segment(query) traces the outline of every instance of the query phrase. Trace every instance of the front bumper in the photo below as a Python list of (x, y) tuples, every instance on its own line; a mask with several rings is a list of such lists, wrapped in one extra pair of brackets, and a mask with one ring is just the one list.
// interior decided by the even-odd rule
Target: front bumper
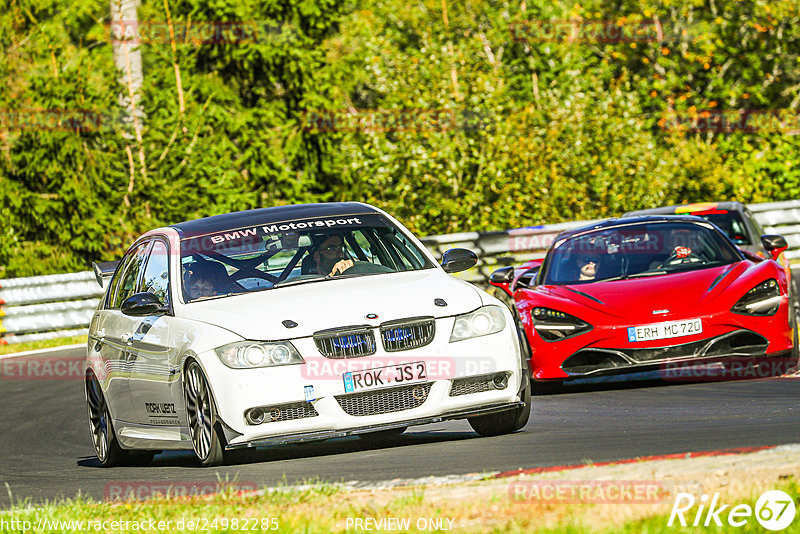
[(598, 348), (591, 347), (578, 350), (564, 361), (561, 366), (562, 370), (571, 377), (627, 373), (660, 366), (666, 363), (709, 361), (721, 359), (748, 358), (765, 357), (769, 341), (762, 336), (747, 330), (737, 330), (726, 334), (687, 343), (663, 347), (647, 348)]
[(546, 342), (537, 334), (531, 335), (530, 327), (525, 330), (532, 347), (531, 372), (532, 380), (561, 380), (598, 375), (623, 374), (656, 367), (666, 362), (705, 361), (721, 358), (733, 359), (740, 358), (772, 357), (793, 349), (793, 329), (789, 319), (787, 305), (782, 305), (775, 316), (747, 316), (734, 314), (726, 311), (688, 316), (663, 316), (659, 322), (701, 318), (704, 331), (698, 335), (633, 343), (628, 340), (627, 327), (651, 322), (632, 319), (623, 323), (595, 324), (593, 330), (577, 336), (554, 342)]
[[(373, 356), (344, 359), (330, 359), (320, 356), (312, 339), (296, 339), (292, 341), (305, 360), (305, 364), (259, 369), (231, 369), (224, 366), (212, 351), (199, 355), (216, 403), (218, 416), (224, 426), (230, 447), (246, 447), (256, 443), (275, 443), (313, 440), (450, 419), (467, 417), (488, 409), (494, 411), (513, 408), (519, 400), (522, 366), (518, 338), (510, 320), (503, 332), (453, 343), (448, 342), (453, 320), (448, 323), (437, 327), (436, 339), (427, 346), (401, 352), (385, 353), (379, 349)], [(402, 388), (396, 385), (360, 392), (345, 391), (342, 373), (354, 369), (370, 369), (410, 362), (426, 362), (429, 375), (425, 381), (410, 385), (400, 396), (394, 393)], [(501, 388), (482, 387), (469, 381), (480, 377), (491, 377), (503, 374), (508, 382)], [(259, 425), (246, 418), (253, 408), (263, 408), (267, 415)]]
[(436, 423), (444, 421), (462, 419), (470, 417), (490, 414), (521, 407), (524, 403), (520, 400), (476, 409), (467, 409), (450, 412), (435, 416), (404, 420), (388, 423), (343, 430), (314, 431), (260, 439), (242, 443), (229, 444), (226, 449), (236, 449), (292, 443), (298, 443), (323, 440), (394, 429)]

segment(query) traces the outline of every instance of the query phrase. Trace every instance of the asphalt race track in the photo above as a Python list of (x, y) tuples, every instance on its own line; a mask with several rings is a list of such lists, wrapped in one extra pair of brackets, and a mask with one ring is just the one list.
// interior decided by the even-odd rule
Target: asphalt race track
[(75, 378), (60, 380), (20, 379), (4, 376), (0, 378), (0, 424), (0, 507), (8, 507), (10, 500), (6, 485), (15, 503), (25, 498), (34, 503), (82, 494), (102, 500), (111, 485), (138, 482), (171, 483), (216, 483), (219, 479), (264, 486), (315, 480), (366, 482), (535, 467), (615, 460), (641, 456), (746, 447), (800, 443), (800, 377), (683, 384), (646, 383), (635, 386), (603, 386), (575, 392), (534, 397), (532, 416), (526, 428), (517, 434), (492, 438), (478, 438), (465, 420), (413, 428), (403, 435), (376, 446), (353, 437), (313, 444), (281, 446), (259, 450), (254, 461), (212, 469), (197, 468), (190, 451), (160, 454), (149, 467), (99, 468), (90, 442), (81, 379)]

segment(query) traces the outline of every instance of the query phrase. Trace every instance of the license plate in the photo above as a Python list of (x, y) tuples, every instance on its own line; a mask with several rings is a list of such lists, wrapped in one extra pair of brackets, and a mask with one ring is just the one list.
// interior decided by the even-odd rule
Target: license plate
[(629, 342), (637, 342), (686, 336), (702, 333), (702, 323), (701, 319), (691, 319), (693, 320), (666, 322), (627, 328)]
[(425, 362), (413, 362), (377, 368), (347, 372), (343, 375), (344, 387), (346, 393), (376, 389), (396, 385), (410, 384), (425, 381), (427, 377)]

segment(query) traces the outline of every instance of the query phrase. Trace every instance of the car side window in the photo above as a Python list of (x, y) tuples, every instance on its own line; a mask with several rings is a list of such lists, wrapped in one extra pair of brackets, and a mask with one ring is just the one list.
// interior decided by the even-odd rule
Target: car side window
[(146, 253), (151, 243), (149, 240), (137, 246), (130, 254), (130, 259), (127, 259), (124, 268), (120, 273), (120, 279), (115, 288), (110, 307), (115, 308), (119, 308), (122, 302), (136, 292), (138, 279), (144, 262), (147, 257)]
[(395, 230), (392, 234), (396, 240), (395, 244), (398, 251), (406, 268), (419, 268), (425, 265), (426, 261), (421, 255), (419, 250), (411, 242), (407, 237), (400, 232)]
[(142, 279), (142, 286), (141, 291), (153, 293), (161, 303), (167, 306), (169, 305), (169, 288), (168, 249), (166, 243), (160, 240), (155, 240), (149, 255)]
[(362, 230), (356, 230), (352, 232), (352, 239), (346, 240), (345, 245), (349, 257), (358, 259), (362, 261), (366, 261), (377, 264), (380, 264), (380, 260), (375, 253), (371, 244)]
[(761, 235), (763, 235), (764, 231), (760, 224), (749, 210), (744, 210), (745, 217), (749, 222), (753, 229), (755, 234), (754, 237), (757, 242), (760, 240)]
[(116, 270), (115, 275), (112, 279), (105, 300), (105, 309), (113, 308), (113, 304), (122, 275), (125, 271), (133, 256), (131, 253), (122, 258)]

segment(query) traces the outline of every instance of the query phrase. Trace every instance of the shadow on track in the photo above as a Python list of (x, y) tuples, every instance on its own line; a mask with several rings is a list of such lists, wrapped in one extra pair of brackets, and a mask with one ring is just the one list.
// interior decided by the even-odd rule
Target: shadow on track
[[(397, 436), (386, 437), (379, 441), (369, 441), (353, 436), (334, 438), (317, 442), (278, 445), (244, 450), (224, 465), (240, 465), (252, 463), (271, 463), (283, 461), (340, 455), (375, 450), (383, 450), (427, 444), (467, 441), (480, 438), (475, 432), (467, 429), (463, 432), (431, 431), (416, 431), (412, 430)], [(200, 468), (194, 453), (188, 450), (178, 450), (174, 451), (165, 451), (154, 458), (148, 465), (167, 468)], [(103, 468), (95, 457), (82, 457), (76, 462), (79, 467), (90, 468)], [(142, 464), (122, 467), (127, 468), (142, 467)]]

